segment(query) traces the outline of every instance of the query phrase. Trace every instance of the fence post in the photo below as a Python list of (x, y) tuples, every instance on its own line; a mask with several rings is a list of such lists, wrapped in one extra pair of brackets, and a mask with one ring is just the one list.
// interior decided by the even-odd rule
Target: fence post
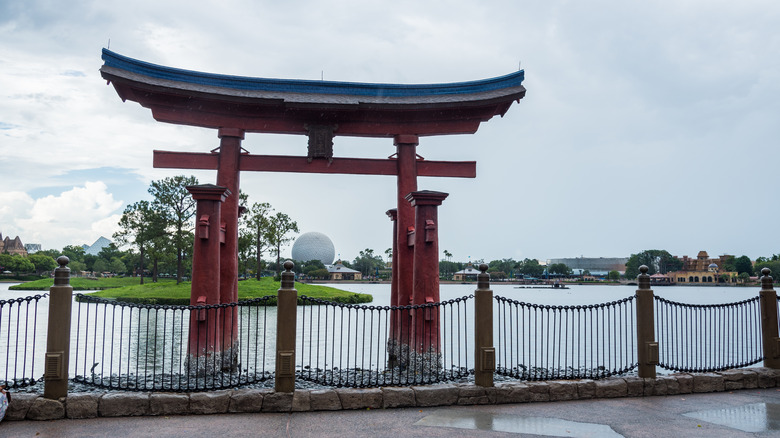
[(65, 256), (60, 256), (57, 260), (59, 267), (55, 269), (54, 285), (49, 289), (49, 307), (47, 337), (47, 347), (44, 365), (44, 398), (57, 400), (62, 397), (67, 397), (71, 325), (72, 294), (73, 290), (69, 283), (70, 270), (67, 266), (69, 259)]
[(295, 388), (295, 354), (297, 311), (297, 291), (294, 287), (294, 274), (291, 269), (295, 266), (292, 261), (288, 260), (284, 262), (285, 271), (281, 275), (281, 285), (278, 292), (277, 305), (277, 327), (276, 350), (275, 381), (275, 392), (293, 392)]
[(483, 263), (479, 267), (478, 282), (475, 294), (475, 384), (479, 386), (488, 387), (494, 387), (495, 355), (495, 349), (493, 343), (493, 293), (490, 287), (490, 275), (487, 273), (488, 265)]
[(769, 368), (780, 369), (780, 338), (778, 334), (778, 320), (777, 297), (776, 293), (773, 287), (773, 280), (770, 274), (770, 269), (765, 267), (761, 271), (762, 276), (761, 281), (760, 302), (761, 312), (762, 340), (764, 356), (764, 366)]
[(654, 294), (650, 286), (650, 277), (647, 273), (649, 268), (643, 264), (639, 269), (641, 273), (638, 277), (638, 289), (636, 293), (637, 342), (638, 376), (644, 378), (656, 378), (656, 366), (659, 360), (659, 353), (658, 344), (655, 340), (654, 325)]

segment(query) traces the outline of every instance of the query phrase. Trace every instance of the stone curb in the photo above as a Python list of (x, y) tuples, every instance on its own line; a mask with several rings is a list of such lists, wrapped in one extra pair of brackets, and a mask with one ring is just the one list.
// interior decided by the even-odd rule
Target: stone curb
[(96, 417), (216, 414), (230, 412), (292, 412), (462, 405), (477, 405), (645, 396), (658, 396), (777, 387), (780, 380), (780, 370), (765, 368), (744, 368), (711, 373), (678, 373), (655, 378), (615, 377), (599, 380), (571, 380), (540, 382), (513, 381), (497, 383), (495, 387), (489, 388), (468, 384), (448, 384), (408, 387), (388, 387), (364, 389), (341, 388), (333, 389), (298, 390), (293, 393), (279, 393), (266, 389), (242, 389), (192, 393), (95, 392), (87, 393), (73, 393), (61, 400), (49, 400), (35, 394), (15, 393), (6, 415), (6, 420), (53, 420), (65, 418), (79, 419)]

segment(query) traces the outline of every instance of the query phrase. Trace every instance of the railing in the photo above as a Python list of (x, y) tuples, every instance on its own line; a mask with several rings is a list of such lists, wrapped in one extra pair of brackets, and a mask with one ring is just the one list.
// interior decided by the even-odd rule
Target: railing
[[(429, 384), (463, 377), (469, 374), (469, 342), (468, 319), (473, 295), (438, 303), (400, 307), (347, 305), (304, 296), (300, 297), (299, 317), (297, 377), (302, 380), (314, 382), (322, 385), (340, 387), (369, 387)], [(398, 330), (399, 337), (392, 337), (393, 326), (392, 321), (409, 320), (414, 312), (422, 312), (433, 317), (441, 328), (437, 336), (427, 332), (418, 337), (413, 324), (410, 330)], [(428, 350), (420, 343), (420, 339), (435, 339)]]
[[(645, 266), (635, 296), (607, 303), (581, 306), (550, 306), (525, 303), (492, 295), (485, 264), (474, 295), (439, 303), (399, 307), (345, 305), (297, 295), (292, 282), (291, 262), (286, 263), (279, 295), (234, 303), (198, 307), (127, 304), (79, 294), (71, 311), (72, 291), (67, 282), (67, 259), (62, 257), (50, 293), (0, 302), (0, 383), (16, 388), (34, 384), (44, 374), (47, 398), (66, 396), (69, 377), (83, 384), (109, 389), (148, 391), (202, 391), (273, 382), (277, 391), (294, 391), (296, 379), (323, 386), (362, 387), (427, 384), (473, 377), (478, 386), (492, 386), (494, 374), (528, 380), (600, 378), (636, 369), (640, 377), (655, 377), (656, 367), (677, 371), (712, 371), (751, 365), (763, 360), (766, 367), (780, 368), (777, 315), (780, 304), (768, 270), (764, 269), (759, 297), (735, 303), (714, 305), (684, 304), (653, 296)], [(43, 330), (48, 310), (48, 334)], [(45, 297), (50, 306), (38, 305)]]
[(738, 302), (726, 304), (700, 305), (679, 303), (655, 296), (655, 334), (660, 346), (659, 366), (673, 371), (696, 372), (717, 371), (748, 366), (763, 361), (761, 338), (760, 304), (758, 297)]
[[(109, 389), (148, 391), (182, 391), (222, 389), (261, 382), (273, 378), (275, 325), (276, 320), (275, 307), (269, 306), (277, 297), (269, 296), (231, 304), (199, 306), (142, 305), (116, 302), (77, 293), (71, 357), (74, 380), (81, 383)], [(226, 347), (218, 354), (193, 354), (193, 350), (205, 343), (221, 342)], [(207, 323), (204, 331), (193, 330), (195, 338), (190, 338), (190, 327), (193, 317), (200, 318)], [(216, 317), (237, 312), (237, 325), (231, 324), (229, 319)], [(208, 325), (208, 321), (223, 321), (222, 326)]]
[(604, 304), (578, 306), (556, 306), (525, 303), (497, 296), (498, 307), (496, 332), (498, 341), (496, 374), (527, 380), (597, 379), (627, 372), (637, 367), (635, 342), (636, 338), (634, 315), (634, 296)]
[[(36, 376), (36, 342), (39, 342), (40, 333), (38, 325), (38, 318), (39, 302), (49, 296), (46, 294), (8, 300), (0, 300), (0, 366), (4, 367), (4, 372), (0, 373), (0, 384), (12, 388), (34, 385), (41, 376)], [(41, 331), (45, 333), (45, 328)]]

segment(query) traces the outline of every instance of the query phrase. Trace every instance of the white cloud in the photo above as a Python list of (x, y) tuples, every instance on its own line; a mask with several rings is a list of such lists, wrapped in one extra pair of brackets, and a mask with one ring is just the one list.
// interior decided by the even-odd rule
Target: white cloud
[(27, 216), (35, 201), (28, 194), (18, 191), (0, 191), (0, 232), (4, 237), (9, 236), (14, 237), (21, 234), (18, 222)]
[(122, 202), (114, 200), (112, 194), (107, 192), (107, 186), (102, 182), (86, 182), (83, 186), (75, 187), (56, 196), (52, 195), (34, 199), (22, 192), (12, 192), (0, 194), (0, 223), (11, 224), (3, 231), (5, 235), (19, 235), (24, 243), (42, 243), (46, 249), (60, 249), (67, 245), (90, 244), (102, 235), (110, 238), (115, 230), (120, 214), (116, 211), (122, 206)]

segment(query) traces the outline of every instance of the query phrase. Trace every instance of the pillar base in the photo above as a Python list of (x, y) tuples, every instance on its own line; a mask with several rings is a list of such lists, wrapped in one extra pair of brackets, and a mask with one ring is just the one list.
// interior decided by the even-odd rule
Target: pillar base
[(388, 366), (392, 368), (397, 368), (405, 373), (411, 373), (422, 376), (425, 378), (429, 376), (437, 378), (443, 371), (442, 353), (432, 348), (426, 351), (422, 352), (407, 344), (400, 343), (392, 339), (388, 341), (388, 355), (390, 358)]
[(240, 364), (238, 360), (239, 354), (239, 345), (236, 341), (233, 346), (216, 352), (212, 350), (203, 349), (199, 353), (195, 354), (190, 353), (185, 361), (185, 365), (188, 375), (193, 376), (215, 375), (227, 372), (235, 372), (239, 370)]

